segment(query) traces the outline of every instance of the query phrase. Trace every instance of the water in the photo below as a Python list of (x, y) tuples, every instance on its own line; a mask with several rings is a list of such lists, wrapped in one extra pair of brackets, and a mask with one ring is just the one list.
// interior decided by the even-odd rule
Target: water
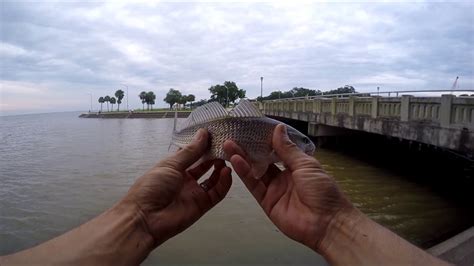
[[(166, 155), (173, 124), (172, 119), (78, 119), (78, 113), (46, 114), (0, 117), (0, 254), (6, 254), (30, 247), (69, 230), (102, 212), (123, 196), (135, 179)], [(226, 199), (189, 229), (159, 247), (150, 255), (144, 264), (155, 264), (158, 260), (162, 264), (290, 264), (325, 265), (324, 259), (305, 247), (288, 239), (274, 227), (255, 202), (238, 178), (234, 178), (234, 184)], [(327, 171), (334, 176), (343, 189), (360, 209), (376, 220), (390, 228), (417, 245), (422, 245), (446, 233), (459, 228), (470, 222), (469, 210), (455, 204), (426, 186), (410, 181), (404, 176), (333, 150), (319, 150), (317, 156)]]

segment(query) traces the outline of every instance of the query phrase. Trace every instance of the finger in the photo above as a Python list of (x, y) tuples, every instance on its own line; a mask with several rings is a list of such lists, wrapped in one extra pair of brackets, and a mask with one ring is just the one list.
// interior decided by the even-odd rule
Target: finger
[(196, 133), (191, 143), (185, 146), (167, 159), (161, 162), (159, 166), (167, 166), (179, 170), (184, 171), (201, 157), (205, 152), (208, 146), (208, 135), (207, 130), (203, 129), (199, 129)]
[(214, 165), (215, 161), (216, 160), (210, 160), (205, 162), (204, 162), (193, 168), (188, 170), (187, 172), (196, 180), (197, 180), (203, 175)]
[(276, 175), (280, 173), (282, 171), (274, 164), (270, 164), (267, 170), (267, 171), (260, 179), (265, 185), (267, 188), (269, 185)]
[(297, 164), (301, 159), (306, 157), (306, 154), (298, 148), (296, 144), (295, 144), (289, 139), (286, 128), (282, 123), (276, 126), (273, 134), (272, 143), (273, 148), (277, 154), (280, 159), (287, 165), (290, 170), (294, 170), (296, 168)]
[(219, 176), (221, 169), (225, 167), (225, 162), (222, 160), (216, 160), (214, 164), (214, 170), (210, 177), (204, 181), (200, 184), (201, 188), (206, 191), (210, 190), (214, 185), (218, 182)]
[(238, 145), (233, 141), (231, 140), (226, 140), (223, 145), (223, 149), (225, 154), (227, 158), (226, 159), (230, 160), (230, 159), (233, 155), (237, 154), (246, 159), (247, 157), (247, 155), (245, 151)]
[(215, 205), (223, 199), (224, 199), (230, 189), (232, 183), (231, 170), (229, 167), (222, 167), (224, 168), (220, 169), (218, 178), (212, 182), (215, 182), (213, 186), (207, 192), (208, 195), (211, 203), (211, 207), (215, 206)]
[(198, 207), (201, 214), (203, 214), (213, 207), (217, 203), (224, 198), (230, 188), (232, 180), (231, 179), (230, 168), (226, 167), (221, 168), (216, 168), (211, 175), (210, 178), (201, 183), (199, 186), (194, 185), (191, 194), (194, 200)]
[(247, 161), (246, 161), (239, 155), (234, 155), (229, 159), (234, 169), (237, 174), (241, 179), (247, 188), (251, 193), (259, 204), (263, 199), (267, 189), (263, 182), (253, 177), (252, 174), (251, 168)]

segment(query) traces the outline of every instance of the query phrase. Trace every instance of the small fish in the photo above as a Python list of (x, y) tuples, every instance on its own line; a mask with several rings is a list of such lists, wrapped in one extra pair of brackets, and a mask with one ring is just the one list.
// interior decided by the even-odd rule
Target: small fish
[[(225, 155), (222, 147), (225, 140), (232, 140), (242, 148), (246, 153), (253, 166), (253, 174), (255, 178), (260, 178), (266, 171), (269, 165), (280, 161), (271, 146), (273, 133), (276, 126), (282, 122), (264, 116), (257, 107), (247, 100), (243, 99), (236, 107), (228, 112), (223, 106), (216, 102), (212, 102), (199, 107), (192, 112), (185, 121), (183, 126), (180, 130), (176, 130), (176, 115), (175, 120), (171, 144), (181, 148), (191, 142), (197, 131), (201, 128), (206, 128), (210, 135), (210, 149), (202, 160), (219, 159), (229, 160)], [(286, 125), (289, 138), (303, 151), (309, 155), (313, 155), (315, 150), (315, 146), (309, 138), (297, 130), (290, 126)]]

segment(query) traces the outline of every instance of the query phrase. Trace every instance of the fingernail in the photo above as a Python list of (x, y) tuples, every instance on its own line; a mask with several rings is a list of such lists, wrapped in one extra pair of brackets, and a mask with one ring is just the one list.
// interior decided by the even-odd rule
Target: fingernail
[(193, 140), (198, 141), (202, 139), (203, 137), (204, 131), (203, 129), (199, 129), (195, 135), (193, 139)]

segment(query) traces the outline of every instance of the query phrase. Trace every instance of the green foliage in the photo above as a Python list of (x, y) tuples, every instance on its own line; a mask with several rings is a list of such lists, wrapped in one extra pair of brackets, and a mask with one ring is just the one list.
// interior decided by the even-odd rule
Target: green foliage
[(354, 87), (349, 85), (345, 85), (344, 87), (340, 87), (334, 90), (330, 90), (330, 91), (323, 93), (326, 94), (334, 94), (351, 93), (356, 93), (356, 91)]
[(118, 107), (117, 111), (119, 111), (120, 105), (122, 102), (123, 97), (124, 99), (124, 91), (120, 89), (115, 92), (115, 97), (117, 97), (117, 101)]
[(194, 103), (194, 106), (197, 107), (201, 106), (209, 102), (207, 101), (209, 100), (202, 99)]
[(105, 101), (104, 97), (100, 97), (99, 96), (98, 101), (101, 105), (101, 111), (102, 113), (102, 108), (103, 104)]
[[(356, 92), (355, 88), (349, 85), (346, 85), (346, 86), (324, 92), (322, 92), (319, 90), (314, 90), (301, 87), (295, 87), (292, 89), (288, 91), (279, 91), (281, 90), (271, 92), (270, 95), (263, 97), (263, 100), (272, 100), (274, 99), (298, 97), (313, 96), (331, 94), (353, 93), (357, 93)], [(262, 98), (258, 96), (257, 100), (262, 100)]]
[(181, 92), (178, 90), (174, 90), (176, 89), (171, 88), (166, 95), (166, 96), (163, 100), (170, 105), (170, 110), (171, 110), (173, 105), (181, 100), (182, 96)]
[(144, 108), (145, 110), (144, 105), (146, 102), (145, 97), (146, 99), (146, 93), (147, 92), (143, 91), (138, 95), (142, 103), (143, 109), (144, 111)]
[(150, 91), (145, 94), (145, 102), (147, 105), (149, 110), (150, 108), (151, 106), (151, 110), (153, 110), (153, 106), (155, 103), (156, 95), (151, 91)]
[(108, 96), (108, 95), (104, 97), (104, 100), (107, 104), (107, 111), (109, 111), (109, 108), (110, 96)]
[(218, 84), (209, 88), (209, 90), (211, 94), (211, 101), (217, 101), (223, 105), (228, 107), (229, 102), (235, 103), (236, 100), (241, 98), (245, 98), (246, 91), (238, 88), (235, 82), (229, 81), (225, 81), (223, 85)]

